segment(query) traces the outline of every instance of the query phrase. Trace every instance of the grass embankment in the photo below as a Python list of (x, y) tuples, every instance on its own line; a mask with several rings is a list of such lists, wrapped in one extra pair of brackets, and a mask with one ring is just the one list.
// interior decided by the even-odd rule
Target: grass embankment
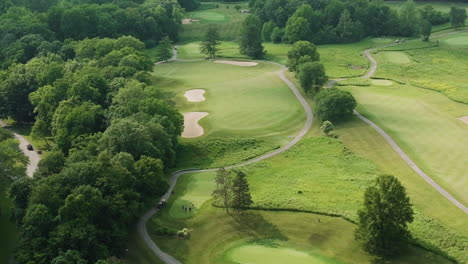
[(221, 37), (224, 40), (233, 40), (237, 39), (240, 33), (242, 22), (248, 14), (241, 13), (234, 8), (235, 5), (240, 5), (242, 9), (248, 9), (248, 5), (246, 2), (236, 3), (214, 2), (207, 3), (202, 3), (200, 8), (195, 11), (186, 13), (186, 18), (197, 20), (189, 24), (182, 25), (182, 29), (180, 33), (180, 42), (186, 42), (200, 40), (204, 36), (209, 24), (217, 27)]
[(17, 243), (18, 236), (17, 231), (15, 224), (10, 221), (10, 213), (13, 206), (12, 202), (8, 197), (8, 188), (12, 181), (4, 177), (0, 177), (0, 232), (1, 236), (0, 243), (0, 263), (8, 263), (13, 253), (15, 247)]
[[(256, 210), (250, 210), (241, 215), (227, 215), (223, 209), (212, 207), (210, 197), (214, 185), (212, 181), (214, 173), (202, 173), (200, 174), (189, 174), (182, 176), (175, 190), (175, 195), (170, 199), (168, 207), (149, 222), (149, 230), (157, 230), (162, 226), (176, 230), (188, 227), (191, 231), (191, 238), (186, 240), (163, 236), (151, 233), (153, 240), (164, 250), (184, 263), (281, 263), (286, 257), (289, 263), (371, 263), (371, 257), (363, 251), (353, 238), (354, 225), (344, 219), (307, 213), (293, 212), (280, 212)], [(422, 250), (410, 247), (404, 256), (390, 263), (450, 263), (444, 259)], [(195, 204), (195, 210), (187, 212), (182, 209), (182, 204), (188, 205)]]
[[(318, 50), (321, 56), (321, 62), (323, 63), (330, 78), (351, 77), (363, 75), (367, 71), (368, 65), (368, 61), (365, 57), (361, 56), (362, 50), (369, 48), (377, 47), (392, 41), (392, 39), (384, 38), (377, 38), (371, 39), (369, 38), (357, 43), (338, 45), (322, 45), (318, 46)], [(283, 64), (286, 64), (287, 58), (287, 53), (291, 46), (288, 44), (263, 43), (266, 51), (266, 55), (265, 59)], [(202, 59), (207, 57), (199, 52), (199, 42), (191, 42), (180, 45), (178, 49), (178, 58), (183, 59)], [(218, 57), (242, 59), (247, 59), (249, 58), (239, 53), (239, 48), (237, 43), (233, 42), (223, 42), (219, 47)]]
[(468, 103), (468, 65), (466, 62), (468, 59), (468, 33), (460, 33), (435, 39), (430, 42), (423, 42), (419, 39), (411, 40), (404, 44), (388, 48), (383, 51), (378, 52), (375, 57), (379, 62), (379, 67), (375, 76), (382, 78), (388, 78), (393, 79), (420, 87), (434, 90), (442, 93), (451, 99), (459, 102)]
[[(200, 61), (196, 62), (176, 62), (155, 66), (154, 84), (161, 88), (162, 92), (175, 101), (177, 107), (182, 113), (191, 112), (206, 112), (210, 114), (198, 122), (204, 129), (205, 135), (201, 137), (192, 139), (182, 139), (181, 157), (177, 167), (213, 167), (233, 164), (260, 155), (285, 143), (301, 128), (305, 119), (304, 111), (288, 86), (277, 76), (278, 66), (265, 63), (261, 63), (253, 67), (243, 67), (221, 64), (210, 61)], [(205, 101), (196, 103), (188, 102), (184, 95), (185, 91), (197, 88), (206, 89)]]

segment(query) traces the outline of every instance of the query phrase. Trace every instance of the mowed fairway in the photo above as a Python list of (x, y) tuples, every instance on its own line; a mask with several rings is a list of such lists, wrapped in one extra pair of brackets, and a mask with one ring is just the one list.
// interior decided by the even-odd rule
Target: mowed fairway
[(386, 88), (377, 86), (363, 87), (349, 87), (344, 89), (352, 92), (359, 103), (358, 110), (386, 130), (413, 159), (422, 169), (463, 203), (468, 205), (468, 162), (468, 153), (465, 148), (468, 144), (468, 125), (462, 122), (456, 118), (468, 114), (468, 105), (454, 102), (443, 95), (433, 91), (420, 89), (410, 86), (393, 85)]
[[(277, 76), (278, 66), (265, 63), (261, 63), (253, 67), (244, 67), (215, 63), (211, 61), (202, 61), (198, 62), (173, 62), (155, 66), (154, 84), (171, 98), (175, 98), (176, 104), (181, 113), (192, 112), (209, 112), (208, 116), (204, 117), (200, 122), (205, 131), (205, 136), (219, 137), (224, 136), (237, 136), (274, 137), (281, 141), (287, 141), (289, 136), (295, 135), (305, 120), (304, 110), (288, 86)], [(189, 102), (183, 95), (188, 89), (206, 89), (204, 96), (206, 101), (197, 103)]]

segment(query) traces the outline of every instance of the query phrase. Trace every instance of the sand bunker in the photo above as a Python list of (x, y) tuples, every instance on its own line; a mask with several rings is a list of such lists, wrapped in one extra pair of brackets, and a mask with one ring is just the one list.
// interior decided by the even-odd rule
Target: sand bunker
[(232, 65), (246, 67), (250, 67), (258, 65), (259, 64), (255, 62), (239, 61), (234, 61), (220, 60), (216, 60), (215, 63), (219, 63)]
[(184, 19), (182, 19), (182, 24), (191, 24), (193, 22), (197, 22), (200, 20), (196, 19), (192, 19), (186, 18)]
[(392, 81), (388, 80), (372, 80), (372, 84), (379, 86), (390, 86), (394, 83)]
[(183, 114), (184, 118), (184, 130), (182, 133), (182, 137), (187, 138), (193, 138), (201, 136), (204, 134), (204, 129), (198, 124), (199, 120), (208, 115), (210, 113), (204, 112), (190, 112)]
[(468, 116), (464, 116), (459, 118), (458, 119), (467, 124), (468, 124)]
[(185, 92), (184, 95), (190, 103), (191, 102), (200, 102), (205, 101), (205, 96), (204, 98), (205, 90), (203, 89), (193, 89)]

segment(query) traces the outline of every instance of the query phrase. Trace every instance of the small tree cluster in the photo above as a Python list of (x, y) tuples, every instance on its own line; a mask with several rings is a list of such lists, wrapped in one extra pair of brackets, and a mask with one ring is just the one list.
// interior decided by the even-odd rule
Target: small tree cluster
[(315, 45), (307, 41), (297, 41), (287, 53), (288, 59), (287, 65), (290, 71), (295, 72), (296, 76), (299, 80), (303, 89), (306, 93), (311, 92), (314, 94), (318, 92), (323, 85), (328, 81), (325, 70), (324, 66), (319, 62), (320, 56)]
[(232, 179), (231, 172), (223, 168), (217, 171), (215, 179), (216, 186), (214, 191), (212, 195), (215, 201), (221, 205), (226, 211), (229, 215), (229, 208), (233, 208), (237, 211), (247, 208), (253, 203), (250, 192), (249, 185), (247, 180), (246, 175), (243, 171), (239, 171), (235, 172), (235, 177)]
[(321, 90), (314, 98), (315, 112), (320, 120), (328, 120), (333, 122), (347, 119), (351, 117), (355, 108), (357, 103), (353, 96), (349, 92), (336, 89), (336, 88)]
[(465, 22), (467, 18), (466, 8), (451, 7), (450, 14), (449, 12), (450, 17), (451, 25), (455, 27), (461, 27), (465, 25)]

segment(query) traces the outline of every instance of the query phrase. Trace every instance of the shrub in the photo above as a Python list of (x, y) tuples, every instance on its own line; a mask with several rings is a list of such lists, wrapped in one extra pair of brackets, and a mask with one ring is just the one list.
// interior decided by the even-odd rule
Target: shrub
[(355, 99), (350, 93), (346, 91), (342, 91), (335, 88), (330, 89), (326, 89), (321, 91), (316, 95), (314, 100), (315, 110), (316, 114), (320, 120), (328, 120), (333, 122), (347, 119), (351, 117), (355, 108), (357, 104)]

